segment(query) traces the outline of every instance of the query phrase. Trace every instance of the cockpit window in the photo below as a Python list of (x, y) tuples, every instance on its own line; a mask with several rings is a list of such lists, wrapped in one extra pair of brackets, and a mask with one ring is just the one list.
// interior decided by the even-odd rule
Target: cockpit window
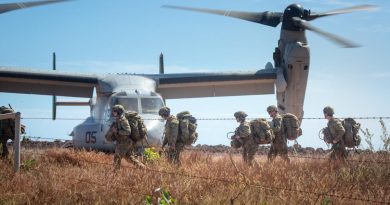
[(137, 98), (120, 97), (119, 97), (114, 100), (113, 105), (119, 104), (123, 106), (124, 107), (126, 111), (132, 111), (139, 112), (138, 107), (138, 102)]
[(163, 107), (163, 103), (161, 99), (159, 98), (141, 98), (142, 113), (149, 114), (158, 114), (159, 109), (162, 107)]

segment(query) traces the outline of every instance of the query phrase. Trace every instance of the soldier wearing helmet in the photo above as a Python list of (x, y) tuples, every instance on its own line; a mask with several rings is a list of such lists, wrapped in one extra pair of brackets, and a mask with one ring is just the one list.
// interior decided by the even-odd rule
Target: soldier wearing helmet
[(239, 111), (234, 113), (234, 117), (235, 117), (237, 122), (241, 124), (236, 128), (234, 137), (232, 138), (239, 140), (241, 143), (243, 147), (243, 158), (244, 162), (250, 166), (252, 166), (252, 162), (256, 153), (258, 144), (256, 143), (251, 135), (250, 124), (246, 119), (247, 115), (244, 111)]
[(333, 117), (334, 113), (334, 109), (330, 106), (326, 106), (323, 110), (324, 116), (328, 121), (327, 125), (329, 129), (330, 133), (330, 135), (332, 138), (332, 149), (331, 147), (332, 152), (330, 156), (330, 160), (341, 160), (341, 162), (345, 162), (345, 159), (347, 155), (344, 143), (343, 137), (345, 133), (345, 130), (342, 124), (342, 120)]
[(171, 115), (170, 110), (168, 107), (163, 107), (159, 110), (159, 114), (166, 122), (165, 126), (163, 143), (162, 147), (163, 149), (167, 143), (169, 147), (168, 150), (168, 160), (172, 163), (176, 164), (180, 164), (180, 154), (184, 147), (184, 144), (178, 136), (179, 132), (179, 122), (176, 117), (177, 116)]
[(334, 109), (332, 107), (328, 106), (327, 106), (323, 109), (323, 113), (329, 116), (333, 117), (334, 113)]
[(165, 119), (165, 118), (170, 116), (170, 108), (166, 107), (162, 107), (161, 109), (160, 107), (159, 114), (159, 115)]
[(271, 146), (270, 150), (268, 154), (268, 160), (271, 162), (275, 159), (277, 155), (281, 156), (285, 161), (289, 163), (290, 161), (288, 155), (287, 138), (281, 133), (282, 131), (282, 117), (278, 112), (277, 108), (275, 105), (271, 105), (267, 107), (267, 111), (272, 120), (270, 123), (270, 126), (273, 132), (275, 137), (271, 142)]
[(121, 105), (116, 105), (112, 107), (112, 115), (115, 121), (111, 124), (110, 129), (105, 136), (108, 141), (116, 141), (115, 147), (114, 162), (114, 166), (115, 170), (120, 169), (121, 163), (121, 159), (123, 158), (139, 167), (145, 167), (145, 165), (138, 161), (133, 154), (133, 150), (136, 143), (130, 138), (131, 132), (131, 128), (128, 121), (125, 116), (125, 108)]
[[(15, 138), (15, 119), (2, 119), (4, 120), (0, 120), (0, 151), (1, 159), (8, 159), (9, 151), (8, 152), (7, 142), (9, 139), (14, 140)], [(4, 114), (15, 113), (11, 106), (9, 104), (9, 107), (3, 106), (0, 107), (0, 114)], [(21, 124), (21, 134), (25, 134), (25, 126)]]

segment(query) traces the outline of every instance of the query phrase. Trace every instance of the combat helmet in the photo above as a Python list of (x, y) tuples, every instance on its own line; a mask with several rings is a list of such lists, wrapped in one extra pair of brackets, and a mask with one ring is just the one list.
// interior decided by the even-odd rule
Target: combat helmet
[(327, 106), (323, 109), (323, 113), (328, 115), (331, 116), (334, 114), (334, 109), (332, 107), (328, 106)]
[(247, 115), (245, 112), (241, 111), (238, 111), (234, 113), (234, 116), (235, 118), (244, 119), (248, 116)]
[(267, 112), (276, 111), (277, 111), (277, 107), (275, 105), (271, 105), (267, 107)]
[(118, 104), (118, 105), (113, 106), (112, 109), (113, 112), (116, 112), (120, 115), (125, 112), (125, 110), (123, 106)]
[(160, 116), (164, 117), (168, 117), (170, 114), (170, 108), (166, 107), (162, 107), (161, 109), (160, 107), (159, 114)]

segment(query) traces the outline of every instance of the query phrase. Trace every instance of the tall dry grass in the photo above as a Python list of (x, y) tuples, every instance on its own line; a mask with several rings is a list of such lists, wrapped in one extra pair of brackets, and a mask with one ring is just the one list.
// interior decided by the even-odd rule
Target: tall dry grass
[[(274, 164), (267, 163), (264, 156), (257, 156), (255, 166), (249, 167), (243, 164), (239, 155), (235, 155), (231, 158), (226, 154), (210, 154), (205, 152), (189, 151), (184, 152), (182, 158), (182, 166), (178, 167), (170, 164), (164, 159), (148, 163), (148, 169), (139, 169), (122, 160), (122, 169), (114, 173), (112, 164), (113, 160), (113, 155), (98, 152), (78, 151), (63, 149), (23, 149), (21, 162), (34, 162), (23, 168), (15, 176), (12, 172), (12, 163), (2, 163), (0, 170), (0, 204), (143, 204), (146, 195), (151, 195), (155, 204), (161, 193), (154, 191), (159, 188), (169, 191), (179, 204), (371, 204), (375, 201), (390, 203), (390, 155), (386, 153), (366, 153), (350, 156), (351, 161), (344, 165), (332, 166), (327, 160), (293, 157), (289, 165), (277, 160)], [(379, 161), (383, 163), (370, 163), (362, 161)]]

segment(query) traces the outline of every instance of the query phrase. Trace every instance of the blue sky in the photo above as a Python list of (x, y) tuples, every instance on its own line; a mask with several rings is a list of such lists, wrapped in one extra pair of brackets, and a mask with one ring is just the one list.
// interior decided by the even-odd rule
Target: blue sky
[[(138, 1), (118, 0), (114, 1), (100, 0), (78, 0), (69, 2), (11, 12), (0, 15), (0, 24), (2, 28), (0, 43), (0, 65), (5, 66), (27, 67), (39, 70), (51, 70), (51, 52), (57, 52), (57, 68), (62, 71), (100, 74), (121, 72), (136, 73), (158, 73), (158, 55), (164, 52), (166, 72), (176, 73), (191, 72), (213, 72), (255, 70), (264, 68), (265, 64), (272, 61), (272, 53), (277, 44), (280, 33), (280, 26), (273, 28), (226, 17), (160, 8), (164, 4), (207, 8), (249, 11), (283, 11), (292, 1), (240, 0), (218, 0), (214, 1), (198, 0), (162, 0)], [(364, 47), (349, 49), (341, 48), (317, 34), (307, 32), (311, 53), (310, 73), (304, 108), (306, 117), (323, 117), (322, 108), (327, 105), (334, 106), (337, 116), (343, 117), (350, 116), (364, 117), (373, 116), (390, 116), (389, 102), (390, 72), (388, 64), (390, 42), (389, 38), (390, 30), (390, 2), (385, 0), (380, 1), (305, 0), (294, 2), (302, 4), (304, 8), (319, 12), (362, 4), (371, 4), (379, 6), (379, 10), (372, 12), (358, 12), (318, 19), (310, 23), (324, 30), (349, 39)], [(242, 110), (248, 113), (249, 117), (268, 117), (265, 109), (268, 105), (277, 103), (274, 95), (227, 97), (168, 100), (167, 105), (175, 112), (189, 110), (199, 118), (221, 118), (232, 117), (235, 111)], [(51, 96), (0, 93), (0, 105), (10, 104), (26, 118), (40, 117), (51, 118)], [(83, 120), (43, 120), (23, 119), (22, 122), (28, 126), (28, 135), (53, 138), (70, 139), (69, 134), (74, 126)], [(237, 122), (225, 120), (206, 121), (199, 121), (199, 144), (229, 144), (225, 134), (235, 129)], [(318, 131), (326, 125), (326, 120), (304, 120), (302, 127), (304, 134), (298, 140), (303, 146), (326, 147), (325, 143), (318, 139)], [(58, 118), (70, 118), (83, 119), (89, 115), (89, 109), (85, 107), (60, 107), (57, 112)], [(381, 129), (378, 120), (360, 120), (363, 128), (367, 128), (374, 133), (374, 144), (379, 148)], [(389, 126), (390, 120), (384, 120)], [(0, 3), (13, 2), (7, 0)]]

